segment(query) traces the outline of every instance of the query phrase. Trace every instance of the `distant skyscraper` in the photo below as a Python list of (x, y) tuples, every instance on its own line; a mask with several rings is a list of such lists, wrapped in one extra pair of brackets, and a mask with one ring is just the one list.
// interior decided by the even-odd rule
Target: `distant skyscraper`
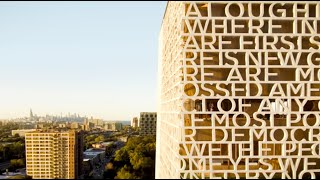
[(30, 119), (33, 119), (33, 113), (31, 108), (30, 111)]
[(61, 132), (56, 130), (49, 130), (47, 131), (37, 131), (25, 133), (26, 159), (26, 173), (34, 179), (78, 179), (82, 173), (83, 149), (83, 135), (81, 131), (79, 132), (73, 130)]

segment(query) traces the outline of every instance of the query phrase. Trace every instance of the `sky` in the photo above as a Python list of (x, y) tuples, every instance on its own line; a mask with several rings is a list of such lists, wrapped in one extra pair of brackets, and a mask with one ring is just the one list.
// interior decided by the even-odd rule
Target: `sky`
[(7, 2), (0, 2), (0, 119), (16, 118), (29, 116), (30, 109), (39, 116), (52, 115), (65, 115), (69, 113), (108, 120), (130, 120), (141, 112), (155, 112), (157, 105), (157, 82), (158, 38), (161, 24), (167, 1), (145, 2), (109, 2), (105, 1), (87, 2)]

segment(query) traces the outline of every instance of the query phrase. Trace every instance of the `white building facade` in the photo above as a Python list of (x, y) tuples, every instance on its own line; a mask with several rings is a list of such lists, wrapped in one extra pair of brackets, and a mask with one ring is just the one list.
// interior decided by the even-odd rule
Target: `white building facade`
[(320, 172), (320, 43), (320, 5), (319, 1), (299, 2), (251, 1), (236, 2), (216, 1), (178, 2), (170, 1), (167, 5), (162, 24), (159, 40), (159, 98), (157, 130), (156, 178), (312, 178), (316, 178)]

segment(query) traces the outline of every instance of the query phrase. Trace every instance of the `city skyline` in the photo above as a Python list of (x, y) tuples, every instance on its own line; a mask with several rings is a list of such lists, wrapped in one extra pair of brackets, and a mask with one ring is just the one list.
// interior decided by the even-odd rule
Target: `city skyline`
[(36, 114), (42, 116), (48, 114), (56, 115), (74, 113), (89, 117), (114, 120), (129, 120), (141, 112), (156, 111), (158, 39), (161, 23), (166, 2), (32, 2), (0, 2), (0, 22), (3, 26), (0, 30), (0, 81), (2, 85), (0, 89), (0, 119), (8, 119), (28, 116), (30, 108)]
[[(46, 113), (42, 114), (37, 114), (39, 113), (35, 112), (31, 109), (29, 109), (28, 113), (20, 117), (13, 118), (7, 119), (10, 120), (18, 120), (27, 118), (29, 119), (33, 117), (48, 117), (46, 116), (52, 117), (56, 117), (71, 118), (78, 117), (90, 119), (99, 119), (107, 121), (131, 121), (131, 119), (125, 120), (109, 119), (105, 119), (93, 116), (89, 116), (85, 114), (82, 114), (70, 112), (62, 113), (62, 112), (59, 114), (50, 114)], [(0, 120), (4, 120), (5, 119), (0, 119)]]

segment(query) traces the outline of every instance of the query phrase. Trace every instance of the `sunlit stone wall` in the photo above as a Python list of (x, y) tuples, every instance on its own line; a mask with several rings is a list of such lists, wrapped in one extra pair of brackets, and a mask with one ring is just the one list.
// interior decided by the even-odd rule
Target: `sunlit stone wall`
[(272, 178), (315, 178), (320, 173), (320, 65), (320, 2), (273, 2), (189, 2), (169, 2), (164, 16), (160, 35), (159, 62), (159, 83), (160, 91), (158, 115), (156, 178)]

